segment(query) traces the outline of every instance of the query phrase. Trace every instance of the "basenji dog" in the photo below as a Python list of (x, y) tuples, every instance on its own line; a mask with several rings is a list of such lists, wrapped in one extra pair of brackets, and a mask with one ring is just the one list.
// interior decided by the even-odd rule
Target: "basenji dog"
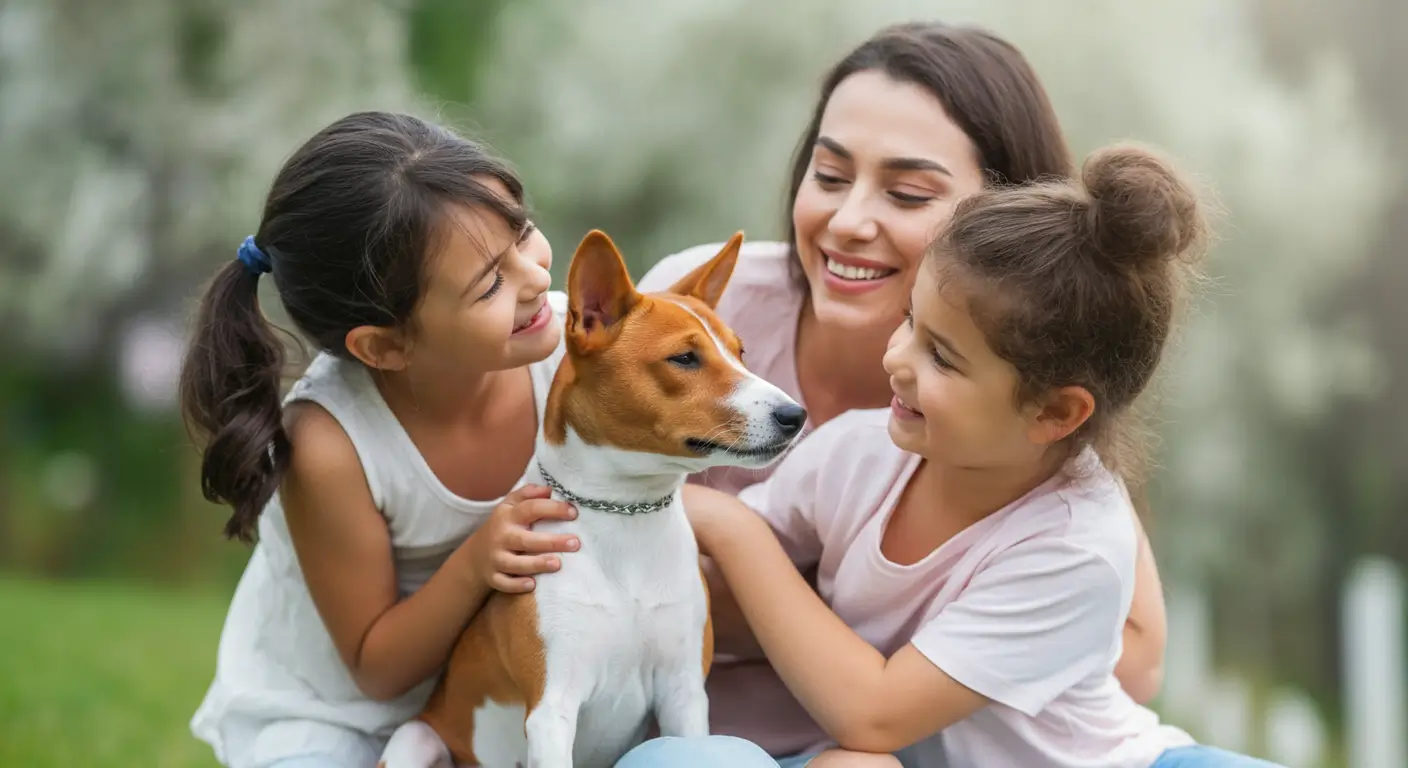
[(382, 768), (480, 765), (490, 768), (607, 768), (645, 737), (653, 713), (662, 735), (703, 736), (708, 733), (708, 706), (704, 684), (714, 652), (706, 586), (700, 569), (698, 548), (678, 494), (687, 474), (718, 465), (764, 467), (786, 452), (802, 429), (807, 413), (797, 402), (744, 367), (740, 341), (713, 311), (733, 272), (743, 237), (739, 232), (712, 258), (664, 292), (644, 295), (635, 289), (620, 253), (607, 235), (594, 230), (580, 242), (569, 268), (564, 358), (555, 375), (539, 430), (535, 467), (541, 482), (580, 511), (575, 521), (538, 523), (541, 530), (572, 532), (582, 541), (579, 551), (564, 555), (559, 571), (539, 576), (531, 593), (492, 595), (462, 634), (423, 713), (394, 732), (382, 756)]

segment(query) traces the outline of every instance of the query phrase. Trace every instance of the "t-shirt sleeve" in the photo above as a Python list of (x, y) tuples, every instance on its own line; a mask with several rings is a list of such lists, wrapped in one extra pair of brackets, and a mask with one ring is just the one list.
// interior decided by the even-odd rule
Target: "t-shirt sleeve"
[(1084, 548), (1057, 538), (1041, 538), (1020, 543), (999, 554), (993, 562), (979, 571), (956, 599), (921, 626), (910, 642), (926, 657), (954, 680), (995, 701), (1034, 717), (1058, 695), (1108, 662), (1121, 629), (1122, 595), (1120, 575), (1107, 560)]

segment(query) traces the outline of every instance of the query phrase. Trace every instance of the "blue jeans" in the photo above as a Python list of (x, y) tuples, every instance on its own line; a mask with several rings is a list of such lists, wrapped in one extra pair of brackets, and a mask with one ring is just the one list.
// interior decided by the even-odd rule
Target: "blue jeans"
[[(653, 768), (658, 765), (664, 768), (778, 768), (778, 764), (763, 749), (744, 739), (726, 736), (709, 736), (698, 739), (667, 737), (656, 738), (643, 743), (630, 751), (617, 762), (616, 768)], [(308, 754), (278, 760), (268, 768), (354, 768), (333, 757), (317, 754)]]
[(1275, 763), (1213, 747), (1201, 745), (1194, 745), (1166, 750), (1150, 768), (1283, 768)]
[(615, 768), (777, 768), (778, 763), (760, 747), (747, 740), (732, 736), (712, 735), (700, 738), (662, 737), (651, 739), (632, 749), (616, 763)]
[(282, 758), (270, 764), (268, 768), (351, 768), (342, 761), (327, 755), (312, 753), (313, 754), (299, 755), (294, 757)]
[[(713, 768), (717, 766), (732, 768), (799, 768), (814, 756), (810, 755), (775, 760), (759, 747), (745, 740), (727, 736), (711, 736), (701, 739), (665, 737), (650, 740), (629, 751), (614, 768)], [(1166, 750), (1150, 768), (1283, 768), (1274, 763), (1209, 746), (1196, 745)]]

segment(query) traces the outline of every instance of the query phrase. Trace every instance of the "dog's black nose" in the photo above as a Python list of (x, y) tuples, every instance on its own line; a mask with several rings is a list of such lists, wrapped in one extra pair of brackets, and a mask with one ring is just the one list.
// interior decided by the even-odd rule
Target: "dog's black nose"
[(807, 411), (801, 405), (789, 404), (773, 409), (773, 418), (785, 436), (791, 438), (801, 431), (807, 417)]

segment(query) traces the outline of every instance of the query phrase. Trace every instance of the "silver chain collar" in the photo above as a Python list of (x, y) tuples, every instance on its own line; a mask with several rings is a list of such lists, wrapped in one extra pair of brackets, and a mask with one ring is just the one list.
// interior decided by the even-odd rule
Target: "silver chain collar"
[(589, 499), (576, 495), (561, 485), (539, 462), (538, 467), (547, 485), (555, 492), (566, 500), (579, 508), (586, 507), (593, 510), (625, 515), (635, 515), (659, 511), (668, 507), (675, 499), (675, 492), (653, 501), (626, 503), (609, 502)]

